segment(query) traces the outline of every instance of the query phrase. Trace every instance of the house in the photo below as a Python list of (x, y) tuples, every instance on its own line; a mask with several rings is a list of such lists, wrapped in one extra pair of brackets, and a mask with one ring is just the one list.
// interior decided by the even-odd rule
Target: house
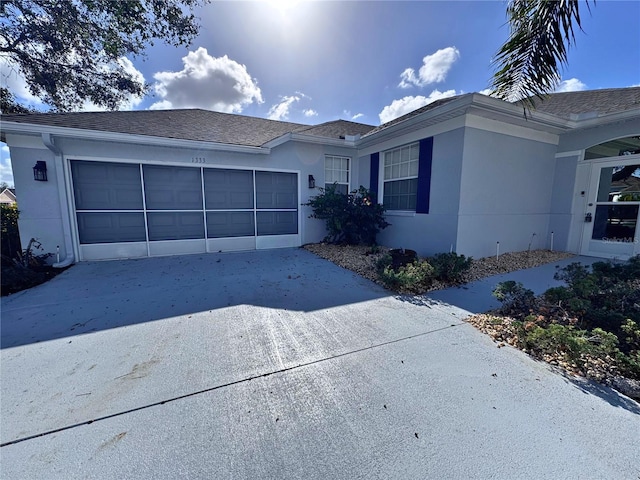
[(16, 203), (16, 199), (15, 190), (11, 188), (4, 188), (0, 193), (0, 204), (11, 205), (15, 205)]
[(501, 252), (548, 247), (592, 256), (626, 258), (639, 253), (639, 199), (631, 195), (609, 196), (622, 180), (634, 186), (640, 172), (640, 87), (552, 94), (534, 110), (524, 111), (524, 106), (473, 93), (440, 100), (378, 127), (340, 120), (313, 126), (200, 110), (184, 110), (2, 115), (1, 137), (10, 147), (16, 187), (21, 191), (21, 237), (37, 237), (48, 252), (59, 248), (63, 265), (76, 261), (286, 247), (320, 241), (325, 235), (323, 222), (309, 217), (311, 210), (304, 205), (320, 186), (336, 182), (345, 191), (363, 185), (373, 190), (387, 207), (387, 220), (392, 224), (377, 237), (380, 244), (412, 249), (423, 255), (452, 250), (479, 258)]

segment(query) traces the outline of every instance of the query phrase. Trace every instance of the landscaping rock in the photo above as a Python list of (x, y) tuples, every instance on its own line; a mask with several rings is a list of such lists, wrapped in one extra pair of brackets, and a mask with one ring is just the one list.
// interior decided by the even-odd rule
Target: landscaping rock
[[(305, 249), (342, 267), (353, 271), (373, 281), (382, 285), (376, 271), (376, 262), (385, 255), (390, 253), (390, 248), (382, 246), (371, 247), (369, 246), (339, 245), (324, 243), (304, 245)], [(534, 250), (521, 252), (501, 254), (498, 258), (490, 257), (474, 259), (469, 270), (464, 277), (465, 282), (475, 281), (486, 277), (528, 268), (531, 268), (574, 256), (573, 254), (565, 252), (553, 252), (546, 250)], [(436, 280), (427, 291), (437, 290), (453, 286)]]

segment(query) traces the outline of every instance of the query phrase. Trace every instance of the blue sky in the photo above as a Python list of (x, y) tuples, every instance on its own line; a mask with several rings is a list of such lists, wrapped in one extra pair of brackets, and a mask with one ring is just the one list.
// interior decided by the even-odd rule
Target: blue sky
[[(316, 2), (300, 0), (264, 2), (214, 2), (198, 12), (202, 25), (200, 34), (189, 48), (175, 48), (160, 44), (148, 49), (145, 57), (122, 60), (129, 68), (151, 85), (150, 95), (143, 98), (131, 98), (122, 109), (191, 108), (195, 107), (309, 124), (315, 124), (340, 118), (378, 125), (444, 96), (484, 90), (489, 86), (493, 70), (490, 60), (509, 34), (503, 1), (416, 1), (412, 2), (332, 1)], [(640, 1), (616, 1), (600, 0), (588, 10), (582, 2), (583, 32), (576, 32), (576, 46), (569, 51), (569, 67), (562, 72), (562, 90), (626, 87), (640, 84)], [(0, 180), (12, 182), (7, 148), (1, 148)], [(32, 105), (42, 108), (25, 90), (19, 79), (11, 78), (8, 85)]]

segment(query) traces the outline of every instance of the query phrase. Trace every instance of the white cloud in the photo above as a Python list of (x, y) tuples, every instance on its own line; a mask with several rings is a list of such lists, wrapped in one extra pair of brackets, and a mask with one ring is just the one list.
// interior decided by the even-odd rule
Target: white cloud
[(572, 78), (567, 80), (562, 81), (558, 86), (555, 91), (557, 93), (579, 91), (584, 91), (588, 86), (576, 78)]
[(11, 186), (14, 186), (14, 181), (11, 163), (10, 152), (9, 147), (5, 144), (1, 144), (2, 146), (0, 149), (0, 182), (5, 182)]
[(30, 92), (25, 79), (18, 67), (8, 61), (8, 57), (0, 57), (0, 84), (3, 88), (7, 88), (16, 98), (21, 104), (25, 104), (32, 107), (37, 107), (42, 105), (41, 99), (35, 96)]
[(305, 109), (304, 111), (303, 109), (303, 114), (307, 117), (311, 117), (318, 116), (318, 112), (312, 109)]
[(454, 89), (442, 92), (435, 90), (427, 97), (419, 95), (420, 96), (407, 96), (401, 99), (395, 100), (389, 105), (384, 107), (382, 111), (379, 114), (381, 124), (383, 124), (422, 107), (440, 99), (454, 96), (458, 94)]
[(280, 103), (274, 105), (268, 110), (267, 118), (273, 120), (286, 120), (289, 114), (289, 110), (292, 104), (299, 101), (300, 97), (296, 95), (291, 96), (284, 96), (280, 102)]
[(350, 110), (343, 110), (343, 114), (344, 116), (349, 118), (353, 121), (365, 116), (364, 115), (363, 113), (358, 113), (354, 115), (353, 116)]
[(452, 66), (457, 61), (460, 56), (459, 50), (455, 47), (447, 47), (423, 58), (423, 64), (420, 68), (417, 77), (414, 68), (407, 68), (401, 74), (401, 81), (398, 86), (402, 88), (408, 88), (412, 86), (416, 86), (423, 87), (429, 84), (443, 82)]
[(478, 93), (483, 94), (481, 95), (491, 96), (493, 92), (494, 91), (489, 88), (479, 91)]
[(194, 52), (190, 52), (182, 59), (184, 67), (181, 71), (173, 72), (167, 71), (159, 72), (154, 75), (155, 80), (154, 89), (161, 99), (152, 105), (149, 109), (182, 108), (202, 108), (229, 113), (240, 113), (245, 106), (254, 102), (263, 103), (262, 94), (256, 80), (250, 76), (245, 66), (225, 56), (217, 58), (210, 56), (205, 48), (201, 47)]

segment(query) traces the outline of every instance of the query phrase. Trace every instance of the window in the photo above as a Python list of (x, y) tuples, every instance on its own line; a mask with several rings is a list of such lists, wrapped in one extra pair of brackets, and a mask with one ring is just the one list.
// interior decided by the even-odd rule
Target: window
[(416, 143), (384, 152), (384, 160), (383, 164), (384, 172), (383, 203), (388, 210), (416, 210), (417, 201), (419, 154), (419, 144)]
[(349, 173), (350, 161), (349, 157), (333, 156), (325, 156), (325, 189), (336, 183), (336, 193), (348, 194), (350, 177)]

